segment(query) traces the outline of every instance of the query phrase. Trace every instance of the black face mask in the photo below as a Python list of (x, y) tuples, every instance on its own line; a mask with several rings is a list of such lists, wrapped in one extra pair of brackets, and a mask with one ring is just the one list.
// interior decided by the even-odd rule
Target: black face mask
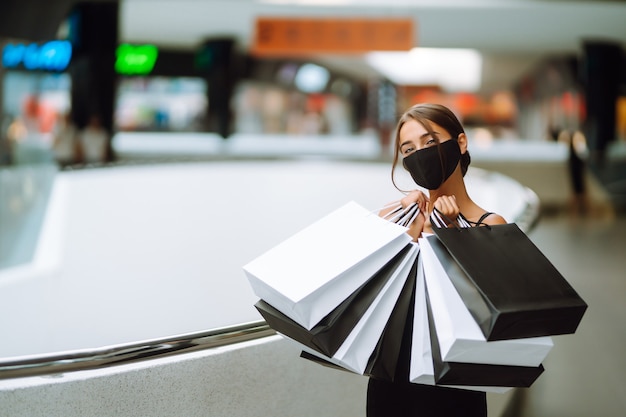
[[(450, 176), (454, 171), (461, 158), (461, 151), (457, 141), (451, 138), (450, 140), (443, 142), (439, 146), (433, 146), (416, 151), (403, 159), (403, 164), (405, 168), (411, 175), (415, 182), (419, 185), (429, 190), (434, 190), (439, 188)], [(441, 149), (441, 158), (438, 150)]]

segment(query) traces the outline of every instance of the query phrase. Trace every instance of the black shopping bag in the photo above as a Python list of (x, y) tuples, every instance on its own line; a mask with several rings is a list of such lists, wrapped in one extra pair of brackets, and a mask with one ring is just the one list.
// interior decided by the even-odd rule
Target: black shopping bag
[(409, 367), (410, 363), (406, 352), (410, 352), (412, 321), (414, 308), (417, 268), (417, 258), (409, 275), (388, 322), (367, 366), (365, 375), (390, 381), (408, 381)]
[(544, 371), (543, 364), (535, 367), (500, 365), (453, 362), (444, 362), (441, 356), (440, 349), (431, 309), (428, 300), (428, 290), (426, 290), (426, 302), (435, 381), (437, 385), (457, 386), (502, 387), (530, 387)]
[(333, 356), (384, 286), (402, 262), (410, 248), (410, 243), (370, 279), (332, 311), (309, 331), (263, 300), (259, 300), (255, 305), (256, 308), (271, 328), (327, 356)]
[(450, 278), (471, 313), (489, 341), (566, 334), (574, 333), (588, 306), (555, 267), (515, 223), (498, 225), (461, 228), (433, 228), (434, 236), (428, 236), (429, 241), (436, 247), (435, 239), (442, 243), (463, 274), (451, 274)]
[[(390, 381), (398, 380), (408, 381), (408, 352), (410, 352), (410, 330), (412, 326), (413, 304), (415, 299), (415, 283), (417, 262), (415, 262), (398, 298), (389, 319), (372, 355), (370, 357), (364, 375), (375, 378)], [(330, 368), (346, 371), (353, 372), (337, 364), (306, 351), (302, 351), (300, 357)], [(406, 360), (402, 361), (404, 355)]]

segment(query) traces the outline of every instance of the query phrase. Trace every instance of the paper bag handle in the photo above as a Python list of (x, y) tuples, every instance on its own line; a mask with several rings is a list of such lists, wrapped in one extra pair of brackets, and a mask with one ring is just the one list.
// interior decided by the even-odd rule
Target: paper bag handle
[(412, 223), (420, 212), (418, 205), (415, 203), (413, 203), (404, 208), (402, 207), (401, 203), (398, 201), (381, 208), (380, 210), (393, 207), (393, 209), (382, 217), (389, 221), (406, 227)]
[(438, 228), (446, 228), (451, 225), (458, 229), (472, 227), (470, 222), (460, 213), (457, 215), (456, 221), (451, 219), (450, 217), (444, 214), (439, 210), (437, 208), (433, 208), (433, 211), (430, 216), (431, 224)]

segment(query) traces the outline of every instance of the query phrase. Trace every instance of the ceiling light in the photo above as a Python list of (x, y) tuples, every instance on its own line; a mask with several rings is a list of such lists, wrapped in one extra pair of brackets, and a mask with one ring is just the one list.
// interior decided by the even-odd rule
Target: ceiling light
[(373, 52), (366, 54), (365, 59), (368, 64), (392, 82), (399, 85), (437, 85), (447, 92), (474, 92), (479, 90), (481, 84), (482, 62), (481, 54), (477, 50), (467, 49), (415, 48), (407, 52)]
[(309, 93), (320, 92), (326, 87), (330, 77), (329, 71), (325, 68), (314, 64), (308, 63), (300, 67), (297, 72), (294, 81), (295, 84), (301, 91)]

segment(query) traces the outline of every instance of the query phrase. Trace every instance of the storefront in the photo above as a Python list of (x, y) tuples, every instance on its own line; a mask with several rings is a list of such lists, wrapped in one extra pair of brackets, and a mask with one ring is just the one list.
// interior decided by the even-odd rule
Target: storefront
[(267, 133), (292, 135), (296, 137), (303, 135), (349, 135), (358, 131), (360, 111), (357, 103), (363, 92), (359, 83), (337, 74), (320, 65), (310, 62), (284, 61), (265, 61), (257, 61), (249, 77), (240, 80), (234, 92), (232, 103), (235, 115), (234, 132), (239, 133), (263, 134)]
[(1, 42), (2, 52), (2, 121), (3, 163), (21, 163), (34, 162), (49, 159), (48, 153), (52, 145), (53, 133), (59, 119), (69, 111), (71, 106), (71, 79), (67, 71), (72, 56), (72, 47), (69, 42), (59, 40), (37, 43), (14, 40), (5, 40)]

